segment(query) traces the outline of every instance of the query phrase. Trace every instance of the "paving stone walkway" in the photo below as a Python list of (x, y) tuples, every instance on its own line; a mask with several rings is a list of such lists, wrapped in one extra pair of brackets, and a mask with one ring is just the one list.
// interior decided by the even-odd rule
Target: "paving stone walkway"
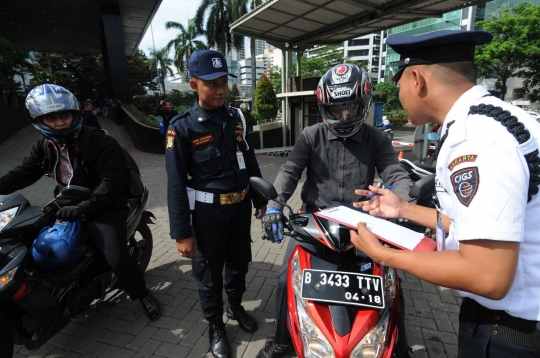
[[(117, 126), (107, 119), (99, 118), (100, 124), (123, 145), (127, 148), (139, 164), (144, 180), (150, 191), (150, 209), (158, 221), (151, 227), (154, 239), (153, 256), (145, 276), (150, 289), (154, 292), (163, 306), (163, 317), (157, 321), (151, 323), (144, 314), (138, 302), (130, 302), (123, 292), (112, 296), (101, 305), (99, 311), (75, 320), (38, 350), (31, 351), (17, 345), (15, 358), (90, 357), (124, 358), (163, 357), (210, 357), (207, 322), (203, 319), (198, 300), (197, 286), (192, 277), (190, 261), (180, 257), (170, 236), (166, 200), (166, 175), (163, 155), (144, 153), (135, 149), (122, 126)], [(414, 358), (441, 358), (457, 356), (457, 340), (458, 316), (460, 299), (455, 291), (430, 284), (408, 274), (401, 273), (406, 305), (406, 328)], [(279, 245), (260, 239), (261, 233), (259, 221), (254, 221), (252, 228), (252, 247), (253, 259), (247, 277), (247, 291), (244, 297), (244, 306), (258, 320), (259, 330), (254, 334), (242, 332), (235, 321), (227, 321), (227, 333), (235, 357), (254, 358), (274, 331), (276, 273), (279, 269), (284, 257), (286, 242)], [(30, 124), (0, 146), (0, 175), (5, 173), (23, 160), (34, 142), (40, 137)], [(51, 199), (54, 185), (51, 179), (45, 177), (32, 186), (21, 191), (33, 204), (40, 205)], [(280, 157), (257, 156), (265, 180), (273, 181), (285, 159)], [(300, 208), (299, 186), (289, 203), (295, 209)], [(286, 357), (295, 357), (294, 352)]]

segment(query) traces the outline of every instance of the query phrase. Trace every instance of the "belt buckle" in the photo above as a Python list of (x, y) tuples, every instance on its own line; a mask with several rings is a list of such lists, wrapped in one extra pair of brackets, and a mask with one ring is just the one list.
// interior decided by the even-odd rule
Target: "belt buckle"
[(245, 196), (245, 190), (241, 190), (243, 191), (237, 192), (224, 194), (220, 194), (220, 204), (223, 205), (228, 205), (237, 203), (243, 200)]

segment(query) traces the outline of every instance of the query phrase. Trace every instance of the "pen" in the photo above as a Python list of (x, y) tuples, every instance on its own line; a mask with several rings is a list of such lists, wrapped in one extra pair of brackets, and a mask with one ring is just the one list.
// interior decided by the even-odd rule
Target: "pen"
[[(376, 193), (374, 193), (369, 195), (365, 198), (370, 199), (375, 196), (379, 194)], [(391, 185), (385, 188), (383, 189), (392, 189), (393, 187), (393, 185)]]

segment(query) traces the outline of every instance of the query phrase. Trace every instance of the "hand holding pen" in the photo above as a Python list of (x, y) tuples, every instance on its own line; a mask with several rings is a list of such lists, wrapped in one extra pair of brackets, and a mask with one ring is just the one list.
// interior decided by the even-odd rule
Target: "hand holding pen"
[[(370, 199), (377, 195), (380, 195), (377, 193), (373, 193), (369, 195), (365, 198), (367, 199)], [(393, 185), (391, 185), (385, 188), (383, 189), (391, 190), (389, 189), (393, 189)]]
[(360, 208), (365, 211), (374, 216), (389, 218), (398, 218), (402, 217), (401, 212), (407, 203), (399, 198), (399, 197), (390, 190), (392, 185), (385, 189), (372, 186), (369, 186), (369, 190), (354, 190), (357, 195), (365, 196), (369, 200), (353, 203), (354, 207)]

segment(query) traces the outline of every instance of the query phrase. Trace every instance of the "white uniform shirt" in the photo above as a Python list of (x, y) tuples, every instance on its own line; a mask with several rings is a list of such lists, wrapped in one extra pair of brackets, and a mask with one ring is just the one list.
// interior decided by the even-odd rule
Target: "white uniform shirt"
[[(528, 203), (529, 172), (524, 155), (536, 150), (540, 141), (540, 124), (523, 110), (492, 96), (481, 86), (475, 86), (461, 96), (448, 113), (443, 126), (443, 136), (447, 129), (448, 122), (455, 121), (449, 128), (449, 134), (439, 155), (437, 162), (437, 192), (442, 209), (451, 219), (450, 229), (446, 242), (446, 250), (458, 250), (460, 241), (480, 239), (519, 242), (520, 247), (517, 271), (511, 290), (503, 300), (492, 300), (466, 292), (460, 292), (460, 296), (472, 298), (485, 307), (495, 310), (503, 310), (513, 316), (529, 320), (540, 321), (540, 192)], [(501, 123), (490, 117), (482, 115), (469, 115), (470, 106), (484, 103), (501, 107), (517, 117), (531, 133), (531, 139), (520, 146), (514, 137)]]

